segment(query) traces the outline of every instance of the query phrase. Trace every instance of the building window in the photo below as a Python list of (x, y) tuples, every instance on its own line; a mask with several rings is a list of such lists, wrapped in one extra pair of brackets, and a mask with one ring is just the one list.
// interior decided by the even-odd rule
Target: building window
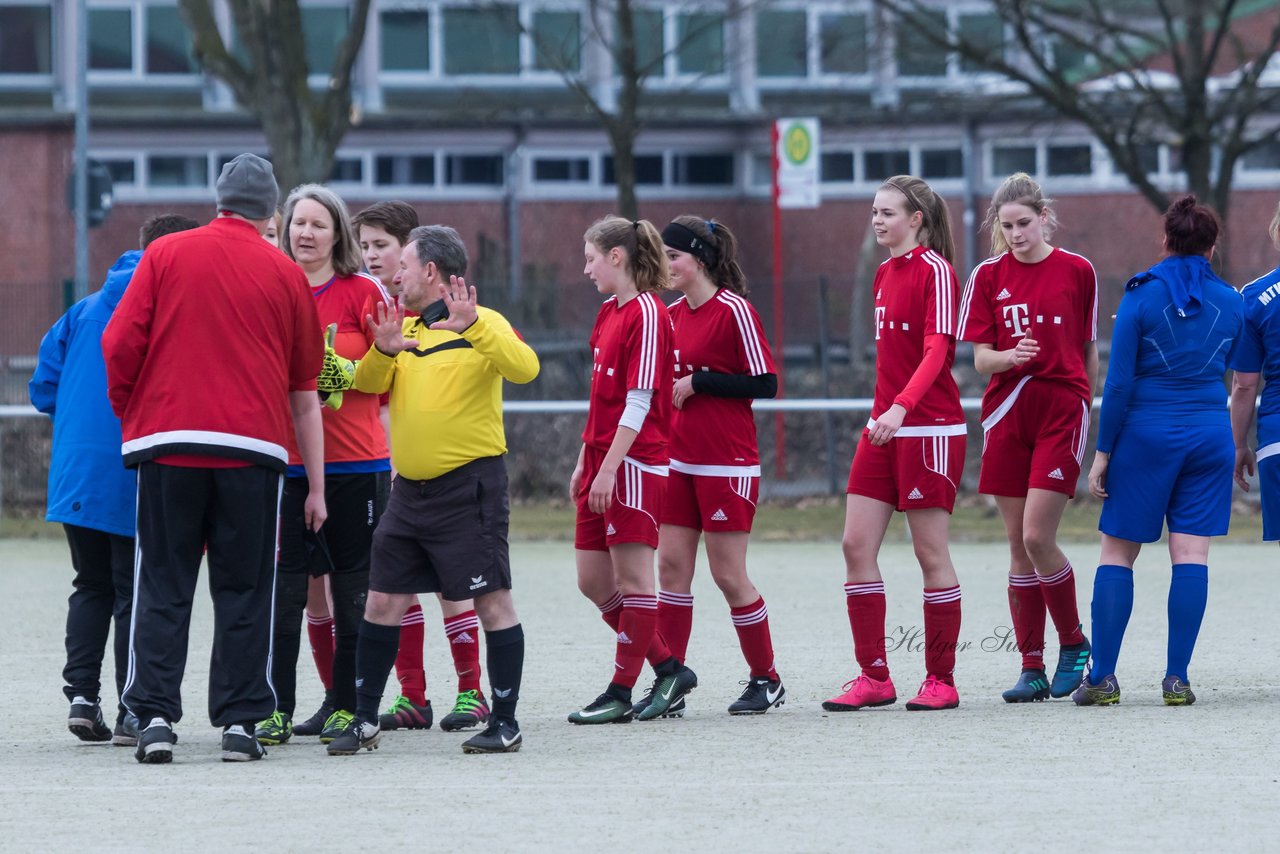
[(920, 23), (916, 25), (900, 25), (897, 31), (897, 61), (899, 74), (903, 76), (932, 77), (945, 76), (947, 72), (948, 52), (925, 35), (925, 32), (942, 33), (947, 32), (947, 19), (945, 11), (920, 12)]
[(539, 157), (533, 159), (533, 180), (537, 182), (558, 183), (588, 183), (591, 179), (590, 158), (586, 157), (547, 158)]
[(380, 68), (385, 71), (426, 72), (431, 69), (430, 42), (430, 13), (426, 11), (383, 11), (381, 17)]
[(946, 179), (963, 177), (964, 172), (963, 151), (957, 147), (946, 149), (925, 149), (920, 152), (920, 169), (921, 177), (927, 180), (932, 179)]
[(673, 183), (677, 185), (698, 186), (730, 186), (734, 184), (734, 155), (727, 154), (678, 154), (673, 157)]
[(96, 71), (133, 71), (132, 10), (122, 9), (89, 9), (89, 68)]
[(364, 171), (363, 159), (358, 157), (337, 157), (335, 161), (328, 180), (332, 183), (362, 183)]
[(1035, 175), (1037, 171), (1036, 164), (1036, 148), (1032, 146), (999, 146), (992, 149), (992, 178), (1000, 179), (1018, 172), (1024, 172), (1030, 175)]
[(863, 153), (863, 179), (868, 182), (879, 181), (898, 175), (910, 173), (910, 155), (908, 151), (888, 150), (868, 150)]
[(469, 185), (502, 186), (504, 182), (504, 157), (500, 155), (451, 155), (446, 158), (445, 183), (449, 185)]
[(1066, 146), (1052, 145), (1047, 147), (1047, 175), (1052, 176), (1088, 176), (1092, 174), (1092, 150), (1090, 145), (1072, 145)]
[(541, 71), (579, 71), (581, 63), (581, 46), (582, 40), (580, 14), (576, 11), (554, 11), (538, 10), (533, 13), (532, 33), (534, 52), (534, 69)]
[(854, 152), (846, 151), (822, 152), (820, 159), (820, 180), (825, 183), (850, 183), (855, 180), (854, 159)]
[(382, 155), (375, 158), (375, 184), (381, 186), (429, 186), (435, 184), (435, 155)]
[[(635, 183), (640, 186), (661, 186), (664, 182), (664, 164), (662, 154), (637, 154), (633, 158), (635, 177)], [(605, 155), (602, 162), (602, 184), (611, 185), (617, 184), (614, 173), (614, 159), (612, 155)]]
[(149, 186), (153, 188), (200, 188), (207, 187), (209, 183), (208, 166), (207, 158), (202, 155), (150, 155), (148, 160)]
[(95, 158), (105, 166), (110, 174), (113, 186), (134, 186), (137, 182), (136, 161), (132, 158), (120, 158), (116, 159), (104, 158)]
[[(1004, 46), (1004, 25), (999, 16), (992, 14), (970, 14), (958, 16), (958, 36), (961, 42), (971, 45), (985, 54), (994, 58), (1002, 58)], [(984, 70), (981, 64), (962, 56), (960, 60), (960, 67), (963, 72), (979, 72)]]
[(644, 73), (656, 76), (662, 76), (665, 56), (663, 12), (659, 10), (648, 9), (636, 10), (633, 7), (632, 16), (637, 67)]
[(192, 56), (192, 40), (190, 32), (176, 7), (153, 6), (146, 9), (146, 72), (153, 74), (193, 74), (197, 68)]
[(1263, 144), (1243, 155), (1241, 159), (1241, 166), (1245, 169), (1251, 171), (1265, 171), (1280, 170), (1280, 142), (1272, 141)]
[(332, 69), (340, 45), (347, 32), (349, 24), (347, 7), (307, 7), (301, 15), (306, 54), (307, 66), (309, 74), (328, 74)]
[(750, 181), (752, 187), (771, 187), (773, 179), (773, 165), (771, 153), (763, 152), (753, 152), (750, 159), (751, 165), (751, 176)]
[(803, 77), (807, 75), (808, 43), (806, 13), (802, 11), (761, 11), (756, 18), (757, 70), (760, 77)]
[(496, 5), (480, 9), (451, 7), (443, 11), (445, 72), (452, 75), (514, 75), (520, 71), (519, 28), (518, 7), (511, 5)]
[(0, 5), (0, 19), (5, 23), (0, 29), (0, 74), (51, 74), (52, 33), (51, 11), (48, 6), (24, 6)]
[(821, 71), (826, 74), (863, 74), (867, 72), (867, 19), (865, 14), (823, 14), (819, 20), (821, 49), (820, 54)]
[(682, 14), (677, 18), (678, 30), (677, 64), (681, 74), (720, 74), (724, 72), (724, 19), (722, 15), (707, 13)]
[(1157, 175), (1160, 171), (1160, 146), (1155, 143), (1143, 143), (1136, 146), (1137, 162), (1145, 175)]

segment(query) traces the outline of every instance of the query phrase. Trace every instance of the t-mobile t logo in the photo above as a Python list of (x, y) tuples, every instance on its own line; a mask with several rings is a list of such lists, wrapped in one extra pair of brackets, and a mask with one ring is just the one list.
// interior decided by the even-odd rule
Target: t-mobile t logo
[(880, 332), (883, 327), (886, 309), (882, 306), (875, 307), (875, 339), (879, 340), (881, 336)]
[(1004, 316), (1004, 325), (1011, 330), (1012, 337), (1022, 337), (1026, 336), (1030, 318), (1027, 304), (1008, 304), (1001, 306)]

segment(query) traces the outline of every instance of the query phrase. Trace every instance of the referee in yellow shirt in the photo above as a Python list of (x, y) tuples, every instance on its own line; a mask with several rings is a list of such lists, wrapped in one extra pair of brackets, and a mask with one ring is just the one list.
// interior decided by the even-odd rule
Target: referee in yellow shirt
[[(476, 291), (463, 280), (467, 266), (466, 249), (455, 229), (436, 225), (411, 230), (399, 264), (400, 309), (379, 304), (376, 318), (367, 318), (376, 340), (355, 373), (354, 388), (369, 393), (390, 392), (391, 455), (396, 474), (390, 498), (373, 537), (369, 591), (356, 652), (357, 708), (353, 723), (327, 747), (330, 755), (349, 755), (376, 747), (380, 739), (379, 710), (387, 678), (397, 654), (401, 619), (418, 594), (439, 592), (451, 602), (474, 598), (476, 613), (485, 632), (492, 704), (489, 727), (462, 744), (467, 753), (515, 752), (523, 741), (515, 715), (524, 657), (524, 635), (512, 601), (508, 543), (509, 508), (502, 409), (502, 380), (524, 384), (538, 376), (539, 359), (500, 313), (476, 305)], [(448, 317), (431, 323), (424, 317), (404, 318), (404, 309), (421, 312), (436, 300), (443, 300)]]

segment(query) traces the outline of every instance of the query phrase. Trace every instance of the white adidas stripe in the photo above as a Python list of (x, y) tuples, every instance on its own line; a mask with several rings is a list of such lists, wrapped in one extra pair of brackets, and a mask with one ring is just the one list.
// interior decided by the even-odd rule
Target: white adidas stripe
[(749, 371), (752, 375), (760, 375), (768, 372), (763, 352), (752, 317), (753, 309), (743, 298), (729, 291), (722, 289), (717, 293), (717, 300), (729, 307), (734, 317), (747, 359)]

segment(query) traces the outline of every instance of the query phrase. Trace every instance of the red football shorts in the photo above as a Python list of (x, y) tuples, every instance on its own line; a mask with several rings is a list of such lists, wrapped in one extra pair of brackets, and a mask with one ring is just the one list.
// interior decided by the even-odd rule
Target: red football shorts
[(966, 436), (896, 436), (883, 446), (873, 446), (868, 437), (865, 429), (854, 454), (846, 493), (865, 496), (892, 505), (900, 511), (942, 507), (950, 513), (954, 507), (958, 485), (964, 465)]
[(586, 446), (584, 456), (584, 469), (580, 495), (576, 497), (577, 512), (575, 531), (575, 549), (606, 552), (609, 547), (625, 543), (643, 543), (656, 549), (667, 483), (667, 467), (647, 465), (625, 458), (617, 472), (612, 502), (603, 514), (594, 513), (587, 507), (587, 497), (605, 456), (605, 452)]
[(1066, 387), (1050, 382), (1031, 380), (1022, 386), (1013, 403), (1001, 417), (999, 409), (984, 421), (984, 441), (979, 486), (980, 493), (1000, 496), (1025, 497), (1030, 487), (1074, 496), (1088, 439), (1090, 423), (1090, 405)]
[(673, 469), (669, 474), (662, 523), (709, 532), (734, 532), (751, 530), (759, 494), (760, 476), (724, 476), (687, 474)]

